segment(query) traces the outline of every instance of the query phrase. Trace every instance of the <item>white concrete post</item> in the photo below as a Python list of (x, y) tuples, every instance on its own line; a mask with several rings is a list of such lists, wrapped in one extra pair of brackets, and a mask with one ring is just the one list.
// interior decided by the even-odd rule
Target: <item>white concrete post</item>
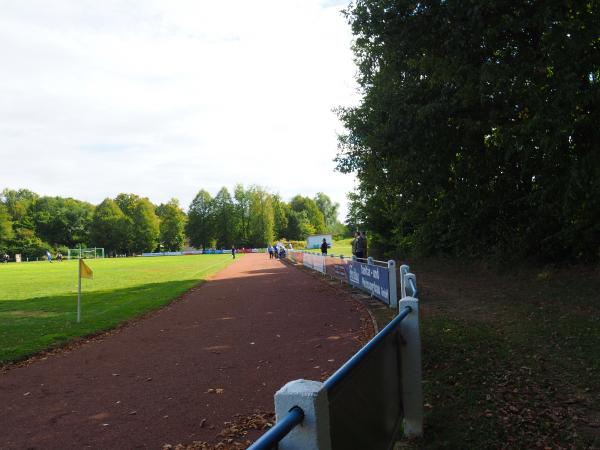
[(396, 264), (394, 260), (388, 260), (389, 286), (389, 306), (392, 308), (398, 308), (397, 285), (396, 268)]
[(423, 432), (423, 404), (422, 381), (421, 345), (419, 323), (419, 304), (418, 299), (411, 297), (405, 297), (400, 300), (400, 310), (409, 305), (412, 309), (411, 313), (400, 323), (400, 331), (404, 341), (401, 351), (402, 375), (402, 393), (404, 416), (404, 433), (406, 437), (422, 436)]
[(400, 266), (400, 273), (401, 293), (401, 298), (407, 297), (406, 293), (406, 289), (405, 276), (409, 271), (410, 269), (408, 265), (404, 264)]
[(323, 388), (323, 383), (302, 379), (289, 382), (275, 393), (275, 410), (277, 422), (285, 417), (290, 409), (294, 406), (300, 407), (304, 412), (304, 419), (302, 423), (293, 428), (287, 436), (281, 440), (278, 446), (278, 450), (331, 450), (331, 445), (329, 423), (329, 406), (327, 393)]

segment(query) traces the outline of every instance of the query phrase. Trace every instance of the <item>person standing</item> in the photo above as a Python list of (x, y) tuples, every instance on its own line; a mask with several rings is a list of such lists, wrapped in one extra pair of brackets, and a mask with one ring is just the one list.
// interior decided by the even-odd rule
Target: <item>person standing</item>
[(322, 243), (320, 247), (322, 255), (323, 256), (327, 256), (328, 246), (325, 238), (324, 237)]
[(47, 258), (48, 262), (52, 263), (52, 257), (51, 252), (47, 250), (46, 253)]
[(358, 251), (359, 253), (358, 243), (360, 236), (360, 232), (356, 231), (354, 239), (352, 241), (352, 254), (353, 256), (358, 258)]
[(236, 255), (235, 257), (236, 253), (236, 249), (234, 245), (232, 245), (231, 254), (232, 254), (232, 258), (235, 259)]
[(364, 231), (362, 231), (361, 234), (361, 252), (363, 256), (361, 257), (366, 258), (367, 258), (368, 252), (368, 243), (366, 235)]
[(357, 236), (355, 240), (355, 254), (356, 258), (363, 259), (365, 258), (363, 250), (363, 235), (361, 232), (357, 232)]
[(268, 250), (268, 251), (270, 259), (273, 259), (273, 248), (269, 243)]

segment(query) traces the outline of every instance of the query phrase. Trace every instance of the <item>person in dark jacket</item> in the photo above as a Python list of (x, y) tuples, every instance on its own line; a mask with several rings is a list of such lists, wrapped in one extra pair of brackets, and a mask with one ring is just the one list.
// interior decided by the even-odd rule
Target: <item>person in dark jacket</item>
[(322, 243), (320, 247), (322, 255), (323, 256), (327, 256), (328, 245), (325, 238), (324, 238)]
[(366, 235), (364, 231), (361, 232), (360, 248), (362, 256), (363, 254), (362, 258), (367, 258), (368, 254), (368, 243)]
[(357, 255), (358, 247), (358, 240), (360, 236), (360, 233), (357, 231), (353, 240), (352, 241), (351, 246), (352, 244), (352, 255), (358, 257)]

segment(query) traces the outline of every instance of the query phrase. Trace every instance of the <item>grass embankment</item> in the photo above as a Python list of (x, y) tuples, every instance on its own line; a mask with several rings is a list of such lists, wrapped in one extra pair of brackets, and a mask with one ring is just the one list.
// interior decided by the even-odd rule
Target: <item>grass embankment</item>
[(600, 448), (600, 277), (597, 271), (587, 270), (541, 271), (527, 270), (501, 275), (491, 271), (424, 262), (413, 264), (411, 268), (417, 275), (421, 294), (424, 379), (426, 426), (423, 438), (410, 444), (418, 448)]
[(200, 255), (196, 256), (85, 260), (94, 272), (94, 280), (82, 279), (82, 323), (76, 323), (77, 286), (77, 261), (52, 262), (38, 262), (0, 265), (0, 364), (22, 359), (39, 351), (63, 344), (73, 339), (113, 328), (123, 322), (166, 304), (199, 282), (231, 262), (231, 255)]

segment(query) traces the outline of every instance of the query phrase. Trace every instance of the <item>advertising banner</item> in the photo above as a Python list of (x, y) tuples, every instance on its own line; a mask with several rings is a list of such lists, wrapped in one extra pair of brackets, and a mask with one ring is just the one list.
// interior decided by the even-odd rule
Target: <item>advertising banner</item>
[(350, 284), (367, 292), (388, 304), (389, 304), (389, 275), (388, 268), (350, 261), (348, 265), (349, 276)]
[(303, 265), (312, 269), (313, 267), (313, 254), (309, 253), (305, 253), (304, 255), (303, 253)]
[(333, 278), (339, 279), (343, 281), (349, 282), (348, 265), (347, 260), (336, 257), (328, 257), (325, 259), (326, 263), (326, 273)]
[(305, 266), (325, 274), (325, 266), (324, 257), (320, 255), (312, 253), (304, 253), (303, 257), (304, 265)]

